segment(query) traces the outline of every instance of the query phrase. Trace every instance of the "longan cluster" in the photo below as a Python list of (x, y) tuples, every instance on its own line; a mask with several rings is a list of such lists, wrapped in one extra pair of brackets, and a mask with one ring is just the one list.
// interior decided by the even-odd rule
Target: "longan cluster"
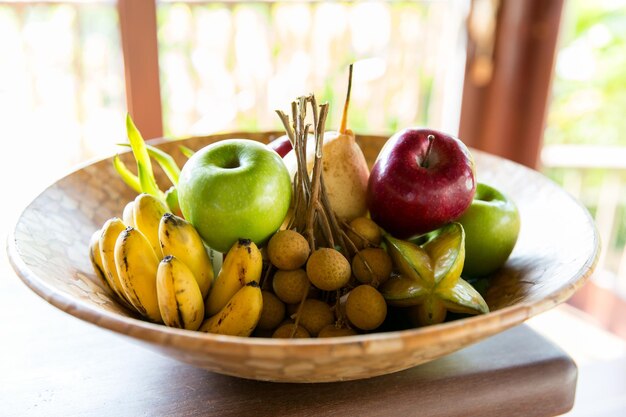
[(354, 335), (374, 330), (381, 326), (387, 316), (387, 305), (382, 295), (376, 288), (390, 277), (392, 270), (392, 261), (386, 250), (379, 246), (381, 241), (381, 231), (373, 221), (365, 217), (359, 217), (343, 227), (351, 246), (350, 260), (336, 248), (322, 247), (312, 250), (306, 238), (294, 230), (282, 230), (274, 234), (268, 243), (266, 255), (270, 265), (263, 287), (263, 311), (257, 327), (257, 334), (277, 338), (337, 337)]

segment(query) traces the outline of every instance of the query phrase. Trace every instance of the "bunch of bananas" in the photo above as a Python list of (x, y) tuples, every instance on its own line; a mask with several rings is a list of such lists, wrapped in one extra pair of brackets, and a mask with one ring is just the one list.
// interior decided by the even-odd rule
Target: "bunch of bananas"
[(187, 221), (169, 212), (167, 206), (159, 199), (149, 194), (141, 193), (124, 208), (122, 219), (115, 217), (106, 221), (101, 229), (92, 234), (89, 252), (93, 267), (96, 273), (125, 307), (138, 313), (147, 320), (173, 327), (228, 335), (249, 336), (257, 325), (262, 309), (262, 295), (258, 284), (261, 275), (262, 263), (261, 253), (253, 242), (243, 239), (236, 242), (228, 253), (215, 281), (212, 262), (206, 247), (195, 228)]

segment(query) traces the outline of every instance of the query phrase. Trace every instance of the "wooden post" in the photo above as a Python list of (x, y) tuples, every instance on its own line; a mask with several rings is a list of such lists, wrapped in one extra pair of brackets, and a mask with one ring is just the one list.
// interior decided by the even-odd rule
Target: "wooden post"
[[(541, 148), (552, 75), (555, 61), (555, 53), (564, 0), (501, 0), (497, 11), (493, 48), (481, 48), (480, 42), (470, 36), (462, 105), (459, 137), (470, 146), (508, 158), (533, 168), (537, 167)], [(485, 56), (479, 54), (485, 50), (492, 52), (491, 63), (487, 63), (488, 71), (476, 71), (477, 65), (484, 69)]]
[(156, 20), (156, 0), (117, 0), (125, 73), (127, 106), (129, 112), (145, 139), (163, 137), (162, 115), (159, 74), (157, 33)]

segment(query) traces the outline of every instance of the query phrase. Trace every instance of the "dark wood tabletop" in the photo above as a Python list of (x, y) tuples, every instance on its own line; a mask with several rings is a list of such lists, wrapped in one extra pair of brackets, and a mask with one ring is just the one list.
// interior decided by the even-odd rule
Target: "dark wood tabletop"
[(124, 337), (84, 322), (52, 307), (29, 290), (12, 272), (4, 260), (0, 270), (0, 303), (3, 307), (4, 316), (0, 323), (2, 338), (0, 361), (0, 416), (194, 416), (198, 415), (233, 416), (329, 416), (552, 416), (564, 413), (573, 406), (577, 375), (576, 365), (562, 350), (524, 325), (519, 326), (441, 359), (395, 374), (359, 381), (311, 385), (266, 383), (228, 377), (204, 371), (157, 354)]

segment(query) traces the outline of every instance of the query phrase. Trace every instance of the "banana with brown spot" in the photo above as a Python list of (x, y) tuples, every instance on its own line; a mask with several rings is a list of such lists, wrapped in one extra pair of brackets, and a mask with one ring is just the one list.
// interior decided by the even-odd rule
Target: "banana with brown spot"
[(200, 236), (192, 224), (182, 218), (170, 213), (165, 213), (160, 221), (159, 228), (159, 239), (162, 252), (164, 256), (173, 255), (185, 264), (191, 271), (195, 277), (201, 292), (203, 300), (208, 293), (214, 278), (213, 267), (206, 249)]
[(251, 281), (242, 288), (240, 288), (230, 300), (219, 312), (208, 319), (203, 323), (199, 330), (205, 332), (226, 335), (248, 337), (254, 330), (260, 318), (263, 306), (263, 301), (262, 292), (257, 281)]
[(116, 241), (121, 232), (127, 227), (119, 218), (115, 217), (105, 221), (98, 239), (98, 245), (104, 276), (109, 286), (121, 301), (124, 306), (133, 310), (134, 308), (129, 302), (122, 287), (114, 256), (115, 247)]
[(140, 314), (151, 321), (158, 322), (162, 321), (158, 303), (156, 284), (156, 278), (159, 261), (149, 241), (138, 229), (127, 227), (119, 236), (115, 245), (114, 256), (123, 290), (127, 298)]
[(192, 330), (198, 330), (204, 319), (204, 301), (201, 292), (194, 275), (184, 262), (173, 256), (167, 255), (159, 264), (156, 277), (156, 285), (159, 309), (163, 321), (167, 326)]
[(214, 315), (224, 308), (237, 291), (249, 283), (255, 281), (260, 282), (262, 267), (262, 255), (255, 243), (248, 239), (240, 239), (231, 247), (226, 256), (221, 269), (206, 300), (205, 307), (205, 315), (209, 317)]

